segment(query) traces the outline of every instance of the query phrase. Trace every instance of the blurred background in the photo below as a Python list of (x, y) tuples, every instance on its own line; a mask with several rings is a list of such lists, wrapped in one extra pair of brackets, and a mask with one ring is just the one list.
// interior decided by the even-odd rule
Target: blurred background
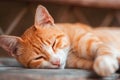
[[(35, 10), (37, 6), (38, 5), (40, 4), (46, 7), (54, 19), (56, 23), (61, 23), (66, 22), (73, 23), (78, 22), (90, 25), (93, 27), (105, 26), (114, 27), (119, 27), (120, 25), (120, 0), (0, 0), (0, 34), (7, 34), (11, 35), (20, 36), (26, 29), (34, 24), (34, 20)], [(0, 57), (10, 57), (7, 53), (7, 52), (0, 48)]]

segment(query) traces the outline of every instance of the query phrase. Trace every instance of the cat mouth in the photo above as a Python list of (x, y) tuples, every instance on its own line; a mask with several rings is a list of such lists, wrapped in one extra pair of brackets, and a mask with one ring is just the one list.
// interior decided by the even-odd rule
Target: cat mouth
[[(61, 63), (61, 64), (57, 65), (56, 64), (52, 64), (53, 66), (56, 66), (56, 68), (55, 69), (64, 69), (65, 67), (64, 64)], [(53, 69), (54, 69), (54, 68)]]

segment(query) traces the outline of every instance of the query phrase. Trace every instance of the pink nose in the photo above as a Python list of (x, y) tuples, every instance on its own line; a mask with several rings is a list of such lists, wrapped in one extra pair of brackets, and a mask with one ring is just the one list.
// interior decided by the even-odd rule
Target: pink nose
[(50, 62), (54, 65), (60, 66), (60, 59), (59, 59), (55, 61)]

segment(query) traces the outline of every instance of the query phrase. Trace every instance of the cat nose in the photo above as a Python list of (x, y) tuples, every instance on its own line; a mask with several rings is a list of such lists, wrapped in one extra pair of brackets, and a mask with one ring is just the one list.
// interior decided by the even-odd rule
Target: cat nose
[(57, 60), (50, 62), (54, 65), (60, 66), (60, 59), (57, 59)]

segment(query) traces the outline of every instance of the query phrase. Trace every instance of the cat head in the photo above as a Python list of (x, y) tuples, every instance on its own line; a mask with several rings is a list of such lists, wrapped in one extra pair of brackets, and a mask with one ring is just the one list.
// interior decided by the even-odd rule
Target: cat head
[(26, 30), (22, 36), (21, 37), (5, 35), (1, 35), (0, 38), (0, 46), (7, 51), (8, 51), (8, 53), (17, 59), (20, 63), (26, 67), (33, 68), (63, 68), (65, 65), (67, 55), (69, 47), (69, 41), (67, 36), (54, 24), (54, 20), (53, 19), (48, 12), (46, 8), (40, 5), (39, 5), (36, 10), (35, 19), (34, 25)]

